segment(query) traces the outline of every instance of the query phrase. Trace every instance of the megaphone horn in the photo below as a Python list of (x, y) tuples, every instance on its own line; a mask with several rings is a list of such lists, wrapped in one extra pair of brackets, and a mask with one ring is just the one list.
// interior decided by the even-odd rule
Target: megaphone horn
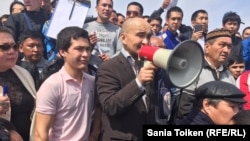
[(156, 47), (154, 47), (146, 45), (142, 47), (139, 51), (139, 57), (143, 58), (154, 63), (157, 66), (161, 68), (166, 70), (167, 75), (174, 86), (181, 88), (186, 87), (193, 83), (197, 78), (201, 72), (203, 65), (203, 59), (204, 55), (203, 50), (199, 43), (195, 41), (189, 40), (182, 42), (176, 46), (174, 50), (164, 49)]

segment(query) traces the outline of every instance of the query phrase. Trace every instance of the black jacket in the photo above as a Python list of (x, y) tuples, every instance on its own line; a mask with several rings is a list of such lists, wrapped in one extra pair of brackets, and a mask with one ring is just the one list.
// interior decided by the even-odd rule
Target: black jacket
[(176, 124), (177, 125), (214, 125), (213, 121), (205, 114), (199, 110), (195, 108), (193, 108), (193, 109), (187, 116), (182, 119), (177, 121)]
[(41, 9), (39, 12), (31, 11), (25, 11), (22, 13), (14, 14), (10, 15), (6, 22), (6, 27), (12, 30), (14, 35), (15, 40), (18, 44), (21, 40), (22, 42), (23, 37), (31, 32), (38, 32), (42, 33), (42, 29), (43, 25), (48, 18), (44, 16), (44, 13)]

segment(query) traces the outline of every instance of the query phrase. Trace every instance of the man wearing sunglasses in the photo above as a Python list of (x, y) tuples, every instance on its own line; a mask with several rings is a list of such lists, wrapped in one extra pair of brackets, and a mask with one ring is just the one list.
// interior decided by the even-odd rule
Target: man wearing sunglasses
[(140, 3), (136, 2), (132, 2), (128, 4), (127, 9), (126, 16), (126, 20), (127, 18), (142, 17), (143, 13), (144, 10), (142, 5)]

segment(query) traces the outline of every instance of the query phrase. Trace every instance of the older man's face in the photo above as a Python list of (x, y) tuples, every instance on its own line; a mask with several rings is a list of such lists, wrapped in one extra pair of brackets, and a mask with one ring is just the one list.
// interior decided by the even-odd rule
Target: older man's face
[(206, 57), (209, 61), (211, 63), (214, 65), (216, 65), (216, 67), (222, 65), (228, 58), (231, 52), (232, 44), (232, 39), (229, 37), (219, 37), (218, 39), (217, 37), (213, 43), (208, 43), (208, 41), (205, 45), (205, 53)]

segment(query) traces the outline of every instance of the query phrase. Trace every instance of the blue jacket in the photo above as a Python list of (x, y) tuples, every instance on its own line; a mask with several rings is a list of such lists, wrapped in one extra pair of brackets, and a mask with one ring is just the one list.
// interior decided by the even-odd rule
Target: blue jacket
[(246, 66), (246, 70), (250, 70), (250, 35), (248, 38), (242, 41), (242, 56), (245, 62)]

